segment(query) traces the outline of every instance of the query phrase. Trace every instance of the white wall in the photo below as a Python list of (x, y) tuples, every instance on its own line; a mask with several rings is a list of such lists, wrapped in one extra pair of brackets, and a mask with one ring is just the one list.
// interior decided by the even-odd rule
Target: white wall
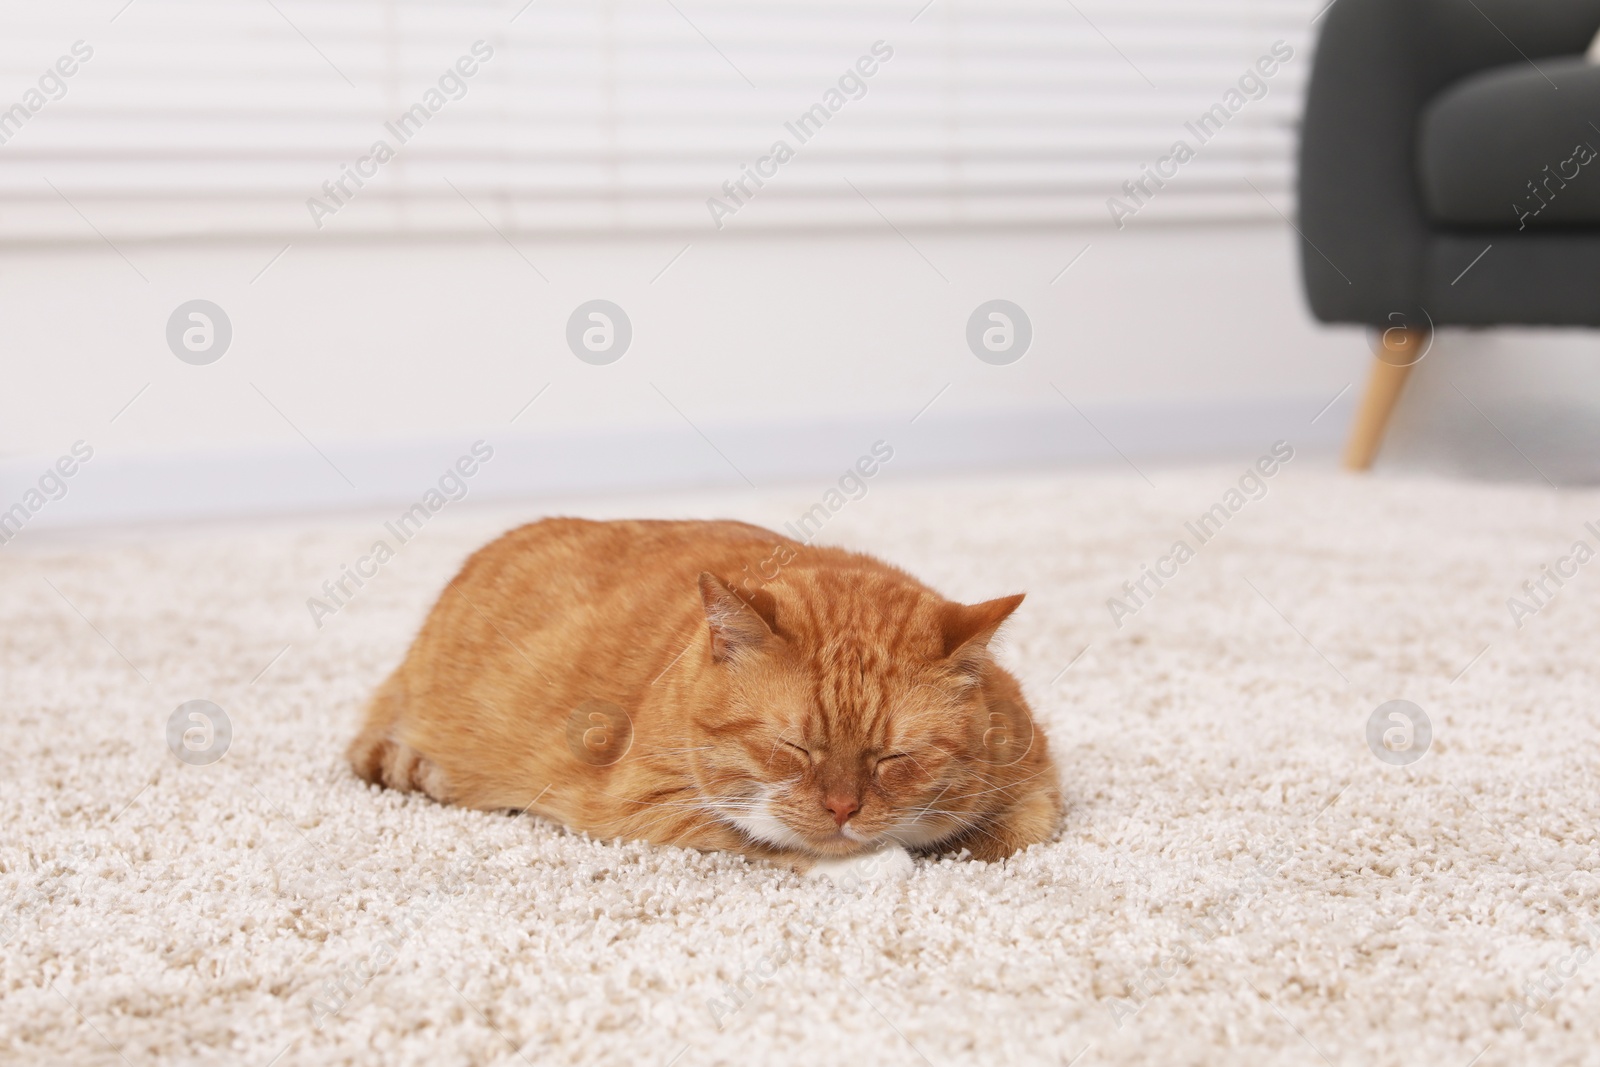
[[(1135, 461), (1170, 462), (1252, 453), (1279, 436), (1327, 452), (1342, 439), (1367, 366), (1362, 330), (1312, 324), (1300, 297), (1293, 233), (1282, 226), (1231, 225), (1027, 233), (931, 233), (825, 236), (699, 239), (674, 263), (683, 241), (519, 243), (548, 282), (503, 242), (296, 245), (260, 274), (281, 247), (123, 246), (131, 265), (106, 245), (0, 253), (0, 510), (17, 501), (47, 463), (82, 438), (97, 455), (29, 524), (37, 529), (84, 522), (333, 509), (412, 501), (476, 438), (492, 441), (500, 456), (473, 485), (478, 497), (828, 478), (881, 438), (896, 446), (895, 472), (1006, 468), (1069, 461), (1124, 464), (1107, 440)], [(1600, 339), (1583, 331), (1446, 332), (1413, 377), (1379, 466), (1576, 483), (1600, 478)], [(633, 348), (611, 367), (583, 364), (566, 349), (563, 326), (576, 304), (601, 295), (623, 305), (635, 324)], [(1036, 327), (1032, 350), (1011, 367), (986, 366), (967, 350), (963, 330), (972, 308), (995, 296), (1023, 305)], [(185, 365), (165, 347), (165, 319), (180, 301), (214, 299), (234, 320), (233, 348), (213, 366)], [(513, 426), (510, 418), (547, 383), (550, 388)]]
[[(653, 381), (693, 418), (711, 423), (813, 421), (828, 416), (910, 416), (948, 381), (959, 385), (938, 402), (941, 412), (1059, 406), (1046, 381), (1087, 402), (1181, 403), (1332, 395), (1358, 367), (1346, 338), (1325, 337), (1306, 320), (1287, 231), (1274, 227), (1198, 227), (1035, 235), (913, 235), (930, 266), (896, 236), (701, 240), (652, 283), (685, 242), (521, 244), (548, 284), (498, 239), (460, 244), (295, 246), (252, 284), (276, 248), (126, 248), (148, 285), (109, 248), (0, 257), (0, 311), (13, 399), (0, 426), (0, 450), (9, 455), (53, 450), (65, 434), (95, 430), (148, 380), (153, 386), (115, 427), (117, 448), (138, 449), (273, 445), (294, 435), (249, 386), (252, 381), (320, 443), (450, 432), (504, 423), (546, 381), (553, 388), (523, 425), (547, 427), (671, 427), (681, 421), (648, 384)], [(1028, 310), (1036, 328), (1033, 349), (1015, 366), (994, 369), (973, 358), (964, 341), (965, 320), (978, 302), (1008, 297)], [(632, 350), (604, 369), (582, 364), (566, 348), (562, 332), (571, 309), (594, 296), (622, 304), (635, 324)], [(169, 311), (194, 296), (214, 300), (229, 313), (235, 330), (231, 351), (209, 368), (184, 365), (167, 350), (163, 333)], [(1092, 240), (1094, 246), (1052, 286), (1051, 279)]]
[(1413, 371), (1395, 415), (1377, 469), (1553, 484), (1559, 487), (1600, 484), (1600, 333), (1586, 330), (1499, 329), (1480, 331), (1450, 331), (1441, 335), (1433, 349)]
[[(520, 457), (483, 484), (507, 493), (740, 479), (685, 420), (685, 416), (754, 481), (804, 477), (847, 461), (880, 437), (905, 441), (903, 469), (1119, 458), (1051, 386), (1057, 386), (1125, 453), (1176, 456), (1252, 450), (1269, 433), (1328, 443), (1342, 433), (1343, 408), (1308, 420), (1364, 368), (1359, 337), (1313, 326), (1300, 300), (1292, 233), (1279, 226), (1213, 226), (1038, 233), (929, 233), (828, 236), (699, 239), (669, 267), (685, 241), (518, 242), (522, 256), (499, 240), (428, 244), (296, 245), (257, 278), (278, 247), (150, 246), (103, 246), (0, 255), (0, 317), (7, 387), (0, 401), (1, 500), (11, 501), (39, 461), (85, 438), (98, 452), (78, 490), (40, 514), (40, 524), (110, 517), (341, 506), (413, 495), (408, 489), (478, 436), (502, 442)], [(1011, 367), (986, 366), (966, 349), (965, 322), (978, 303), (999, 296), (1021, 304), (1035, 324), (1032, 350)], [(574, 306), (596, 296), (620, 303), (634, 323), (634, 344), (615, 365), (583, 364), (565, 348), (564, 325)], [(212, 299), (233, 319), (234, 342), (220, 362), (202, 368), (179, 362), (165, 346), (165, 319), (181, 301)], [(303, 433), (359, 487), (353, 492), (298, 434)], [(550, 389), (512, 427), (510, 419), (547, 382)]]

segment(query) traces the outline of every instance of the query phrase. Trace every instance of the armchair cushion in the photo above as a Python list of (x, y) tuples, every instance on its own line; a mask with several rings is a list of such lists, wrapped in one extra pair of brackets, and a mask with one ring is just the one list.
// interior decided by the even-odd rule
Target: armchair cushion
[(1600, 224), (1600, 69), (1577, 56), (1539, 60), (1537, 70), (1529, 61), (1498, 66), (1455, 82), (1429, 101), (1420, 114), (1417, 147), (1417, 171), (1425, 212), (1432, 222), (1449, 226), (1489, 227), (1514, 230)]

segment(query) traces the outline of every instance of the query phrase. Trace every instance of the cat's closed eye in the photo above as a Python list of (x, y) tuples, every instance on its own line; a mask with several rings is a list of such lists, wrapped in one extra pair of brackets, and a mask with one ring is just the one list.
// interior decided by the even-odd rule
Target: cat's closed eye
[(802, 746), (786, 740), (780, 740), (780, 744), (787, 748), (789, 751), (805, 759), (808, 764), (813, 762), (814, 758), (810, 750)]

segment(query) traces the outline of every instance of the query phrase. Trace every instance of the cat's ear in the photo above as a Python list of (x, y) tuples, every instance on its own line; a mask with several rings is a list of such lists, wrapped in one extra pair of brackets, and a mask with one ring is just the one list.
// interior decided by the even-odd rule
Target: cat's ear
[(1023, 602), (1025, 594), (1019, 594), (970, 605), (951, 602), (943, 607), (940, 620), (946, 658), (974, 666), (980, 665), (987, 660), (987, 644), (1001, 625)]
[(772, 630), (762, 616), (720, 580), (708, 572), (702, 572), (699, 578), (699, 587), (709, 628), (712, 658), (716, 662), (725, 662), (742, 652), (759, 647), (774, 636)]

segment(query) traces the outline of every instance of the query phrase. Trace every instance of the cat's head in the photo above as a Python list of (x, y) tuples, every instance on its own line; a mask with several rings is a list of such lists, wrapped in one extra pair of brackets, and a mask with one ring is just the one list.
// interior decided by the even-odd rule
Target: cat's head
[(697, 713), (694, 764), (705, 806), (760, 844), (820, 856), (843, 856), (897, 844), (910, 849), (933, 847), (983, 823), (984, 816), (1008, 802), (1034, 735), (1033, 723), (1013, 680), (994, 663), (987, 646), (992, 636), (1023, 600), (1022, 594), (965, 606), (873, 570), (817, 570), (791, 575), (759, 592), (740, 596), (710, 573), (699, 578), (709, 633), (706, 706)]

